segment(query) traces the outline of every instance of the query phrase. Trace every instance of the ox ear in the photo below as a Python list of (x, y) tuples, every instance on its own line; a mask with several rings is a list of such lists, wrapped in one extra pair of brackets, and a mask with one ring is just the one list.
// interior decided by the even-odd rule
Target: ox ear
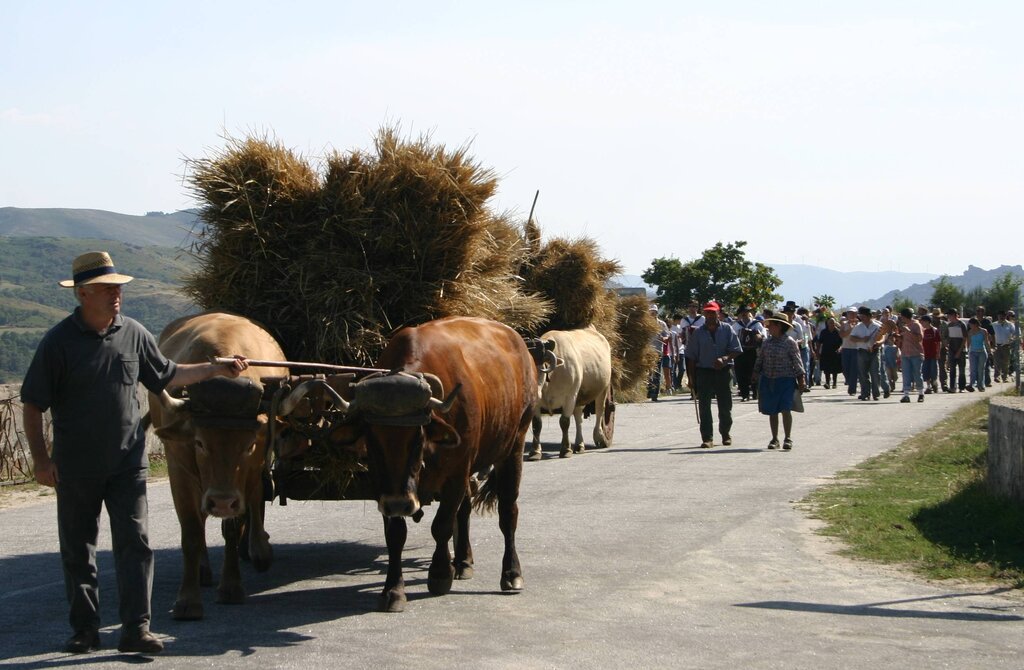
[(453, 448), (459, 446), (461, 439), (455, 428), (435, 415), (431, 419), (430, 423), (425, 426), (424, 430), (425, 440), (432, 444), (442, 448)]
[(188, 442), (194, 439), (195, 433), (195, 428), (190, 418), (186, 415), (176, 416), (172, 423), (158, 428), (154, 431), (157, 436), (163, 440), (179, 442)]

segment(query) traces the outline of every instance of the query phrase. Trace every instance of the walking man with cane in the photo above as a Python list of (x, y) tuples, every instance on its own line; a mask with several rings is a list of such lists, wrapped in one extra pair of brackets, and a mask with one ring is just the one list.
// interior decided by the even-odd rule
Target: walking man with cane
[(722, 445), (731, 445), (732, 406), (731, 377), (733, 360), (743, 353), (738, 336), (733, 329), (719, 321), (720, 309), (718, 303), (712, 301), (703, 306), (704, 325), (694, 331), (689, 338), (685, 352), (687, 361), (688, 385), (696, 394), (699, 408), (698, 415), (702, 441), (701, 448), (710, 448), (714, 446), (713, 440), (714, 428), (711, 407), (712, 398), (716, 398), (719, 415), (719, 429), (722, 439)]

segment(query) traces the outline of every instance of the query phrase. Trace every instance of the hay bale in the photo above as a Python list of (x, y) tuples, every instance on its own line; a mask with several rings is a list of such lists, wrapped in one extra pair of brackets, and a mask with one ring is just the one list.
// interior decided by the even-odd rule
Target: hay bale
[(608, 301), (606, 284), (609, 278), (621, 271), (621, 266), (617, 261), (604, 259), (596, 242), (588, 238), (569, 239), (555, 238), (539, 248), (524, 276), (530, 289), (546, 296), (554, 302), (554, 309), (547, 325), (547, 329), (568, 330), (586, 327), (593, 323), (600, 329), (601, 317), (607, 318), (614, 315), (614, 310), (602, 305)]
[(202, 207), (200, 213), (207, 230), (193, 246), (200, 268), (186, 283), (187, 293), (204, 308), (237, 311), (267, 324), (290, 357), (359, 365), (373, 364), (393, 330), (448, 315), (481, 316), (501, 321), (524, 333), (534, 331), (550, 312), (550, 303), (526, 289), (519, 273), (527, 252), (523, 231), (505, 216), (494, 215), (486, 204), (498, 186), (495, 174), (470, 158), (467, 145), (451, 151), (424, 136), (414, 141), (402, 139), (395, 128), (383, 128), (375, 138), (374, 151), (336, 152), (325, 159), (322, 173), (279, 144), (263, 138), (229, 142), (227, 148), (210, 158), (190, 162), (189, 182)]
[(627, 296), (618, 299), (618, 332), (620, 340), (620, 347), (617, 353), (618, 377), (616, 388), (617, 398), (624, 402), (634, 402), (643, 399), (646, 393), (646, 385), (650, 374), (659, 360), (659, 354), (650, 344), (659, 331), (658, 323), (648, 312), (649, 302), (645, 296)]

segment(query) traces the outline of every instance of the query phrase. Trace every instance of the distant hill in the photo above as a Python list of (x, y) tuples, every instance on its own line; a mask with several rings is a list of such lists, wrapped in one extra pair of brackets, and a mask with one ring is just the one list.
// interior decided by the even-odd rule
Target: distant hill
[(198, 218), (194, 210), (184, 210), (172, 213), (151, 212), (143, 216), (121, 214), (102, 210), (82, 209), (59, 209), (2, 207), (0, 211), (0, 236), (13, 237), (42, 237), (115, 240), (139, 246), (179, 247), (187, 244), (190, 232), (198, 223)]
[[(979, 288), (988, 289), (998, 279), (1009, 273), (1020, 279), (1024, 280), (1024, 268), (1020, 265), (1012, 266), (1004, 265), (991, 270), (986, 270), (970, 264), (964, 274), (948, 277), (951, 283), (966, 292)], [(863, 302), (868, 306), (875, 308), (880, 308), (893, 303), (897, 298), (904, 299), (909, 299), (918, 304), (927, 304), (933, 293), (933, 284), (938, 278), (924, 283), (915, 284), (903, 289), (889, 291), (877, 299)]]
[(72, 258), (85, 251), (101, 248), (110, 252), (119, 271), (137, 278), (124, 289), (125, 314), (141, 322), (155, 334), (174, 318), (199, 309), (178, 291), (184, 276), (193, 270), (195, 260), (179, 249), (163, 246), (138, 246), (108, 239), (83, 239), (0, 236), (0, 383), (20, 381), (42, 334), (73, 310), (76, 304), (72, 291), (58, 286), (57, 281), (70, 278)]
[[(835, 297), (837, 306), (864, 305), (879, 309), (894, 302), (898, 298), (905, 298), (919, 304), (927, 304), (933, 293), (932, 284), (941, 276), (927, 273), (881, 272), (841, 272), (809, 265), (770, 265), (783, 282), (778, 291), (788, 300), (794, 300), (800, 305), (811, 306), (813, 296), (827, 294)], [(979, 287), (987, 289), (998, 279), (1008, 272), (1024, 280), (1024, 268), (1020, 265), (999, 267), (988, 271), (971, 264), (963, 275), (949, 276), (951, 283), (965, 291), (969, 291)], [(609, 285), (616, 287), (645, 287), (651, 299), (656, 298), (656, 287), (646, 285), (638, 275), (619, 275), (610, 280)], [(874, 299), (868, 296), (881, 296)]]
[(793, 300), (802, 305), (810, 306), (814, 295), (828, 294), (836, 298), (836, 306), (845, 306), (865, 304), (873, 297), (916, 283), (925, 283), (938, 278), (937, 274), (887, 271), (877, 272), (842, 272), (809, 265), (767, 264), (773, 267), (783, 283), (778, 291), (788, 300)]

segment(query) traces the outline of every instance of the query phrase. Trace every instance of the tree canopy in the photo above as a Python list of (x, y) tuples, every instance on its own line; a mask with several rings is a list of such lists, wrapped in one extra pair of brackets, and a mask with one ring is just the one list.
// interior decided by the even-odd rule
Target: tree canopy
[(713, 247), (704, 251), (698, 259), (684, 263), (674, 257), (654, 259), (648, 269), (641, 276), (647, 284), (657, 286), (657, 302), (664, 308), (670, 311), (683, 309), (692, 301), (703, 303), (710, 300), (715, 300), (731, 312), (740, 304), (759, 306), (778, 302), (782, 296), (774, 292), (782, 283), (772, 267), (747, 260), (743, 248), (747, 244), (744, 240), (728, 244), (718, 243)]
[(964, 303), (965, 297), (964, 293), (960, 288), (953, 284), (948, 275), (943, 275), (933, 283), (933, 291), (930, 304), (945, 310), (952, 308), (960, 309)]
[(933, 285), (933, 292), (930, 304), (945, 309), (952, 308), (963, 309), (970, 314), (979, 305), (984, 306), (989, 314), (993, 314), (1000, 310), (1013, 309), (1017, 303), (1019, 290), (1023, 282), (1010, 271), (995, 280), (991, 286), (986, 289), (980, 286), (966, 291), (954, 285), (948, 276), (943, 275)]

